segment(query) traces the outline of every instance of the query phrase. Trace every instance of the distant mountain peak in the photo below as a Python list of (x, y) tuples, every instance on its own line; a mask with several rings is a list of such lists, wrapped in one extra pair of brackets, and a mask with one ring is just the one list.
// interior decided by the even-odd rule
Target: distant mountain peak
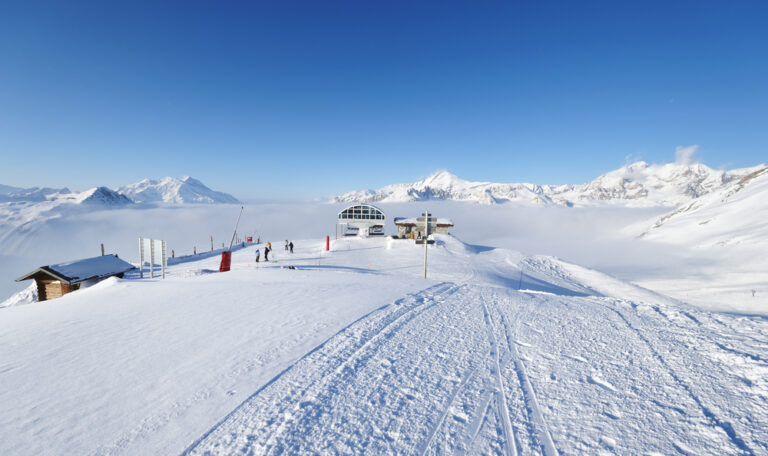
[(131, 199), (122, 194), (103, 186), (101, 187), (95, 187), (77, 195), (76, 200), (79, 204), (99, 204), (109, 206), (122, 206), (135, 203)]
[(468, 182), (446, 170), (439, 170), (422, 181), (422, 185), (437, 188), (448, 188), (456, 185), (460, 185)]
[(118, 191), (126, 195), (137, 202), (146, 203), (205, 204), (240, 204), (239, 200), (228, 194), (210, 189), (200, 181), (190, 176), (185, 176), (181, 179), (170, 177), (164, 177), (156, 180), (150, 179), (144, 179), (134, 184), (130, 184), (119, 188)]

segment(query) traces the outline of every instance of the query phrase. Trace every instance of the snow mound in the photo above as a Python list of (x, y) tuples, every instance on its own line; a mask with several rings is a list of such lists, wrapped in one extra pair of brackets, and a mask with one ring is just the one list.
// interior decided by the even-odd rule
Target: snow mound
[(34, 281), (26, 288), (16, 293), (11, 296), (6, 300), (0, 303), (0, 308), (11, 307), (27, 304), (33, 303), (38, 301), (38, 293), (36, 284)]
[(187, 176), (182, 179), (167, 177), (155, 180), (145, 179), (137, 183), (127, 185), (119, 188), (119, 192), (128, 196), (138, 203), (163, 203), (186, 204), (190, 203), (213, 204), (240, 204), (239, 200), (228, 194), (212, 190), (196, 179)]

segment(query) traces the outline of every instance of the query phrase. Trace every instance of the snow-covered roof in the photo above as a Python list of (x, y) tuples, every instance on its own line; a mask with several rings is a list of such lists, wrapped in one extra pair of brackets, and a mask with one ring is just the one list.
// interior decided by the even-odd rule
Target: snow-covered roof
[(103, 278), (123, 273), (134, 268), (130, 263), (120, 259), (114, 255), (106, 255), (74, 261), (45, 266), (39, 268), (26, 275), (15, 280), (20, 281), (31, 279), (37, 274), (41, 272), (60, 280), (72, 284), (81, 282), (86, 280)]
[[(424, 224), (424, 217), (413, 217), (409, 218), (397, 217), (393, 219), (396, 226), (415, 226)], [(454, 227), (452, 220), (445, 218), (436, 218), (436, 222), (430, 221), (430, 225), (435, 224), (439, 227)], [(431, 219), (435, 219), (433, 216)]]

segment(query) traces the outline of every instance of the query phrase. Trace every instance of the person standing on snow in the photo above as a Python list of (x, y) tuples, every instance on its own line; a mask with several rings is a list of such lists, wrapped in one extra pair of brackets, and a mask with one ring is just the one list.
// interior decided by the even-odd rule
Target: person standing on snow
[(255, 251), (255, 261), (257, 264), (260, 260), (260, 250), (257, 248)]
[(265, 246), (264, 249), (264, 253), (265, 261), (269, 261), (268, 258), (269, 253), (270, 249), (269, 246)]
[(285, 250), (288, 251), (289, 249), (289, 241), (287, 240), (285, 240)]
[(293, 246), (292, 240), (288, 245), (291, 255), (293, 252), (294, 244)]

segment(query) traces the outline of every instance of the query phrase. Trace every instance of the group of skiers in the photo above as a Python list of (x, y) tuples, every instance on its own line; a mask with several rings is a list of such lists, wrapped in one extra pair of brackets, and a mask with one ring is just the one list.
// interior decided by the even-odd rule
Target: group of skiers
[[(271, 242), (267, 242), (266, 246), (264, 248), (264, 261), (269, 261), (269, 254), (272, 250)], [(293, 253), (294, 246), (293, 242), (289, 242), (288, 240), (285, 240), (285, 250)], [(260, 259), (260, 250), (257, 248), (255, 252), (255, 262), (259, 263)]]

